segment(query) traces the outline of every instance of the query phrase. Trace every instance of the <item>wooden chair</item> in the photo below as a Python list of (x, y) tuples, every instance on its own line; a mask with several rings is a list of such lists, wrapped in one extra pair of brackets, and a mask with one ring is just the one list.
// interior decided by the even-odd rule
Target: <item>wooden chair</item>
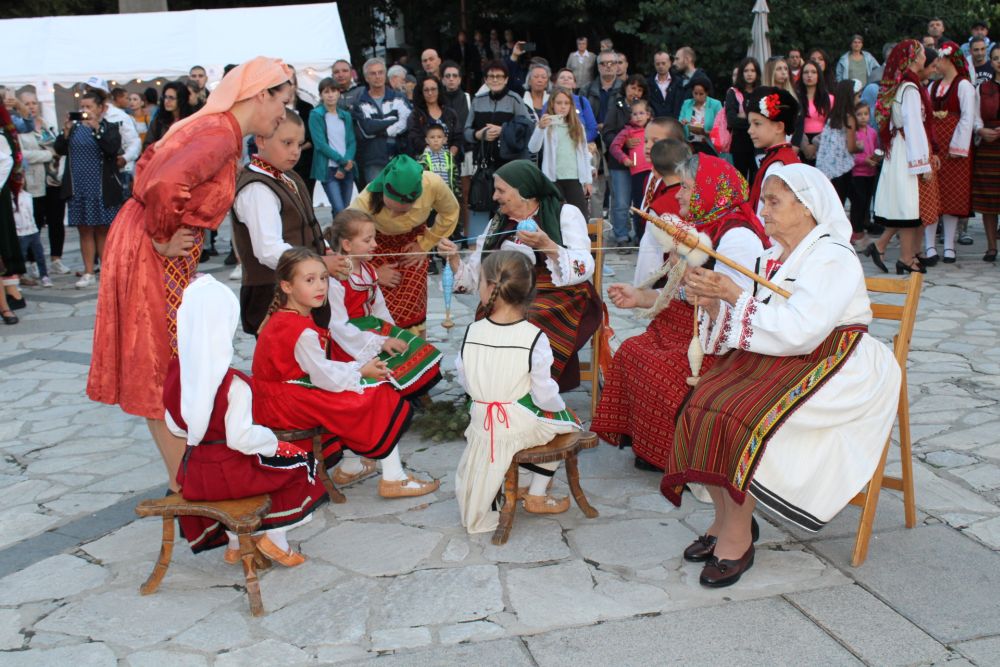
[(596, 433), (576, 431), (559, 435), (547, 444), (523, 450), (515, 454), (504, 480), (504, 503), (500, 513), (499, 523), (492, 537), (492, 544), (501, 545), (506, 543), (512, 529), (518, 497), (518, 489), (519, 463), (546, 463), (554, 461), (565, 461), (567, 479), (574, 499), (586, 517), (593, 518), (598, 517), (598, 511), (590, 505), (579, 483), (579, 473), (577, 454), (581, 449), (589, 449), (597, 446), (598, 442)]
[(175, 493), (163, 498), (142, 500), (134, 510), (139, 517), (159, 516), (163, 518), (162, 539), (159, 558), (152, 572), (140, 588), (141, 595), (149, 595), (157, 590), (167, 571), (171, 560), (175, 533), (175, 516), (195, 516), (204, 517), (218, 521), (238, 536), (251, 614), (258, 617), (264, 614), (257, 571), (271, 566), (270, 560), (257, 550), (250, 536), (260, 527), (263, 518), (272, 505), (269, 495), (261, 495), (238, 500), (211, 502), (186, 501), (180, 494)]
[(310, 429), (285, 431), (272, 429), (277, 438), (282, 441), (291, 442), (306, 440), (311, 440), (313, 453), (317, 463), (317, 473), (327, 492), (331, 502), (339, 504), (347, 503), (347, 499), (335, 486), (325, 464), (325, 458), (323, 454), (323, 448), (324, 440), (332, 436), (320, 427)]
[(891, 441), (891, 435), (887, 440), (877, 467), (866, 489), (856, 495), (850, 503), (862, 507), (856, 540), (852, 556), (852, 566), (859, 567), (866, 559), (880, 491), (884, 487), (902, 491), (905, 510), (905, 526), (912, 529), (916, 524), (916, 519), (907, 380), (907, 361), (924, 275), (912, 272), (907, 280), (883, 278), (867, 278), (866, 283), (869, 292), (888, 294), (905, 294), (903, 305), (872, 303), (873, 318), (898, 321), (900, 325), (893, 344), (894, 356), (901, 369), (902, 379), (898, 406), (899, 442), (902, 473), (900, 477), (885, 476), (884, 470)]
[[(600, 361), (600, 351), (604, 333), (603, 320), (591, 340), (591, 358), (589, 362), (580, 362), (581, 379), (591, 382), (591, 417), (595, 413), (600, 395), (600, 378), (601, 374)], [(587, 228), (594, 248), (595, 266), (592, 282), (596, 292), (603, 299), (604, 230), (605, 222), (603, 218), (590, 219)]]

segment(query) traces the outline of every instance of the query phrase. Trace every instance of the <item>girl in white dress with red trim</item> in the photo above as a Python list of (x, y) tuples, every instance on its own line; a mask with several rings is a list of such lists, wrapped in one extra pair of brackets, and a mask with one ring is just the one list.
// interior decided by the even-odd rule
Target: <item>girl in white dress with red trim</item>
[[(469, 533), (489, 532), (497, 528), (499, 517), (498, 494), (513, 457), (518, 451), (548, 443), (555, 435), (581, 429), (576, 416), (566, 408), (557, 384), (551, 377), (553, 354), (547, 336), (536, 326), (524, 318), (534, 296), (535, 274), (531, 261), (522, 253), (514, 251), (494, 251), (481, 264), (479, 294), (487, 316), (467, 328), (456, 363), (458, 380), (471, 398), (471, 422), (465, 433), (468, 443), (461, 458), (456, 477), (456, 494), (462, 521)], [(562, 513), (569, 508), (569, 497), (554, 498), (547, 492), (558, 462), (521, 466), (534, 473), (529, 486), (518, 490), (518, 499), (523, 498), (526, 511), (538, 513)]]
[[(327, 493), (315, 474), (315, 464), (307, 452), (294, 445), (278, 441), (273, 432), (252, 422), (251, 378), (232, 368), (233, 338), (240, 316), (239, 302), (231, 290), (210, 276), (201, 276), (184, 290), (183, 300), (177, 314), (178, 354), (168, 366), (164, 387), (165, 423), (172, 434), (187, 441), (187, 449), (176, 477), (184, 499), (194, 501), (218, 501), (244, 498), (266, 493), (271, 495), (271, 507), (261, 523), (265, 533), (255, 540), (259, 549), (270, 558), (286, 566), (300, 565), (306, 558), (289, 547), (285, 534), (288, 529), (306, 522), (314, 510), (327, 501)], [(238, 539), (216, 520), (202, 517), (179, 517), (181, 531), (195, 553), (228, 544), (223, 560), (234, 565), (241, 560)]]

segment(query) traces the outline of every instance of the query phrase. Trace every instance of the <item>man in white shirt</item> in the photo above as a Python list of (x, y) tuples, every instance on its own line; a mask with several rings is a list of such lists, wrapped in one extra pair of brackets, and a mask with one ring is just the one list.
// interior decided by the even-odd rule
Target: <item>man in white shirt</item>
[(582, 36), (576, 39), (577, 50), (568, 56), (566, 67), (573, 72), (579, 88), (581, 89), (588, 85), (595, 77), (596, 54), (588, 51), (588, 37)]
[(654, 64), (655, 74), (649, 79), (648, 88), (649, 100), (653, 108), (653, 117), (656, 118), (670, 115), (672, 109), (671, 96), (671, 89), (674, 81), (671, 71), (671, 57), (667, 51), (662, 50), (654, 53)]

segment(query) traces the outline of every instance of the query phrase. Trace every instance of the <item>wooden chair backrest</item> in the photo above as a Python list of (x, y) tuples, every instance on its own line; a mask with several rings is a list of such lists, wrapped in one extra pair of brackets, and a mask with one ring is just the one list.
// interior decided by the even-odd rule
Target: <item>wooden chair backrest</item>
[(595, 268), (592, 282), (597, 293), (603, 297), (602, 291), (603, 285), (604, 242), (604, 218), (591, 219), (587, 226), (588, 235), (592, 238), (592, 246), (595, 259)]
[(872, 293), (893, 294), (905, 294), (903, 305), (872, 303), (871, 307), (874, 318), (900, 322), (899, 329), (894, 337), (893, 352), (905, 378), (907, 359), (911, 342), (923, 281), (923, 274), (912, 272), (907, 280), (871, 277), (866, 279), (867, 290)]

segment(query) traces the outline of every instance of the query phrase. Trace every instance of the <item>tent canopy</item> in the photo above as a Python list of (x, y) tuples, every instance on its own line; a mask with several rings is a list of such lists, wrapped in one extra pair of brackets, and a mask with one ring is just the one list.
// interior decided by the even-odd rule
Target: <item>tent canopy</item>
[(221, 78), (223, 65), (239, 63), (258, 55), (278, 57), (299, 69), (329, 69), (334, 60), (350, 58), (336, 3), (317, 4), (188, 11), (51, 17), (0, 20), (0, 33), (3, 37), (5, 58), (0, 60), (0, 84), (32, 84), (50, 91), (55, 85), (70, 86), (95, 75), (106, 80), (150, 79), (159, 76), (183, 76), (196, 64), (208, 69), (210, 81)]

